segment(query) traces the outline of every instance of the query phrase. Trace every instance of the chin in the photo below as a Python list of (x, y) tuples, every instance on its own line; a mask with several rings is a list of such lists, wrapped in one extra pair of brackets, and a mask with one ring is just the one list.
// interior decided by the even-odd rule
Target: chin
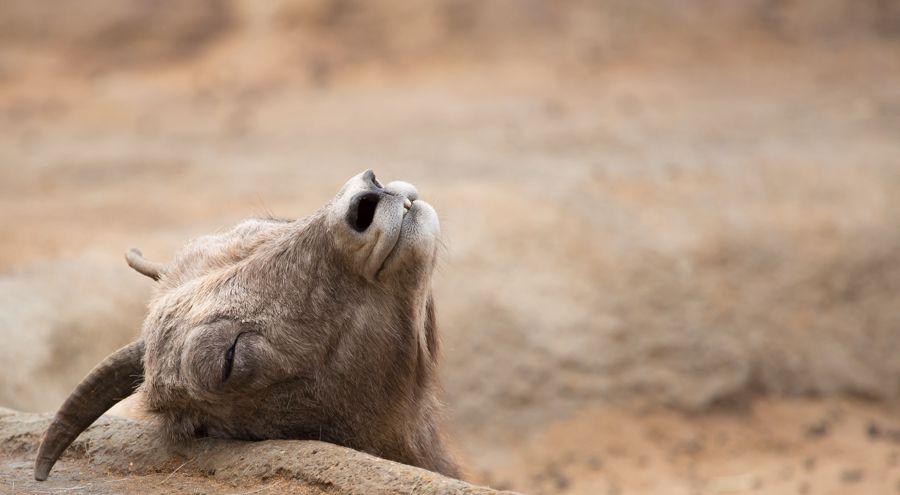
[(398, 281), (402, 282), (407, 281), (412, 282), (424, 279), (429, 279), (436, 260), (440, 236), (440, 226), (437, 214), (433, 207), (424, 201), (419, 200), (414, 202), (412, 206), (404, 216), (396, 244), (385, 260), (381, 269), (376, 275), (377, 280), (384, 282)]

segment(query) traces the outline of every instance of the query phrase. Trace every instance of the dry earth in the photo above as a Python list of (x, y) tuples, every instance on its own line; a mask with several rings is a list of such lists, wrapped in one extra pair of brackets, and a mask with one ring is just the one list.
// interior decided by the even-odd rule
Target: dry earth
[(90, 365), (137, 333), (151, 283), (128, 271), (120, 256), (132, 244), (162, 260), (188, 239), (254, 215), (300, 216), (323, 204), (347, 177), (370, 166), (383, 178), (410, 180), (440, 212), (447, 246), (434, 284), (445, 343), (444, 381), (450, 434), (473, 482), (537, 493), (888, 493), (897, 489), (895, 403), (900, 393), (900, 233), (900, 15), (890, 2), (820, 2), (815, 9), (750, 0), (710, 11), (704, 1), (669, 1), (650, 13), (628, 2), (570, 2), (552, 11), (536, 2), (514, 11), (498, 3), (390, 2), (228, 3), (193, 2), (189, 12), (94, 0), (49, 11), (31, 2), (8, 2), (0, 18), (0, 306), (0, 359), (17, 364), (0, 373), (0, 405), (26, 411), (52, 411)]
[(318, 441), (277, 441), (247, 442), (211, 439), (198, 440), (179, 445), (167, 445), (146, 425), (119, 418), (102, 418), (73, 443), (54, 476), (44, 482), (34, 481), (31, 459), (36, 455), (35, 445), (50, 423), (49, 415), (24, 414), (0, 408), (0, 460), (6, 468), (0, 480), (0, 489), (20, 493), (170, 493), (183, 494), (206, 493), (287, 493), (305, 495), (331, 494), (366, 495), (405, 493), (442, 493), (464, 495), (491, 495), (499, 492), (442, 476), (432, 472), (385, 460), (349, 449)]

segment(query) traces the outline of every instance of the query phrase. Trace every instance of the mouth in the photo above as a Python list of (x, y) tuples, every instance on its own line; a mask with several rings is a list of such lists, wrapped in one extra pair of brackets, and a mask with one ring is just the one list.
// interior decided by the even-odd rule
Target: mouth
[(412, 184), (402, 181), (394, 181), (383, 185), (375, 179), (374, 172), (368, 170), (349, 180), (335, 204), (342, 212), (342, 222), (349, 233), (348, 246), (353, 252), (354, 264), (358, 263), (362, 276), (373, 282), (392, 271), (392, 266), (404, 263), (408, 253), (428, 250), (426, 246), (416, 247), (421, 241), (425, 243), (436, 234), (438, 227), (433, 208), (423, 201), (418, 201), (418, 191)]
[(403, 236), (403, 229), (407, 222), (408, 215), (413, 206), (413, 202), (409, 198), (404, 198), (403, 208), (401, 221), (398, 229), (398, 233), (394, 241), (387, 254), (377, 269), (374, 275), (374, 279), (378, 279), (383, 270), (388, 266), (395, 257), (397, 251)]

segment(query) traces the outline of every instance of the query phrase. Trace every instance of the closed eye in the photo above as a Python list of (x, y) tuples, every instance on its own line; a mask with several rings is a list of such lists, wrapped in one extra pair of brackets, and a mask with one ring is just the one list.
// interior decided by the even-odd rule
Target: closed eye
[(243, 333), (243, 331), (236, 336), (234, 341), (230, 347), (227, 350), (225, 354), (225, 359), (223, 369), (222, 380), (223, 382), (227, 381), (230, 376), (232, 372), (235, 354), (236, 347), (238, 340)]

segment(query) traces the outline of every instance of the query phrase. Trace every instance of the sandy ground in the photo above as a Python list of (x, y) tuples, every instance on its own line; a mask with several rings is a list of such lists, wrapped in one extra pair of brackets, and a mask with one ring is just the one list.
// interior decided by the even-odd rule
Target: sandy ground
[[(830, 399), (760, 399), (741, 409), (689, 415), (670, 412), (603, 407), (581, 412), (577, 416), (552, 422), (541, 430), (523, 434), (514, 445), (486, 447), (468, 458), (469, 479), (501, 489), (515, 486), (528, 493), (645, 494), (885, 494), (900, 491), (900, 423), (895, 412), (880, 405), (862, 401)], [(209, 477), (194, 466), (186, 468), (182, 457), (154, 465), (138, 455), (133, 463), (116, 459), (116, 450), (100, 446), (111, 441), (109, 432), (101, 432), (90, 447), (98, 450), (87, 463), (83, 454), (64, 457), (45, 484), (32, 481), (34, 444), (29, 454), (13, 449), (0, 453), (0, 493), (235, 493), (334, 493), (335, 487), (323, 490), (286, 474), (250, 475), (266, 463), (291, 458), (292, 452), (269, 458), (263, 453), (252, 454), (236, 449), (224, 476)]]
[(116, 494), (150, 494), (154, 495), (169, 494), (185, 495), (206, 493), (241, 494), (262, 493), (284, 493), (294, 495), (317, 495), (329, 492), (294, 486), (281, 480), (274, 480), (265, 482), (251, 481), (243, 483), (219, 483), (202, 476), (188, 476), (168, 473), (140, 475), (111, 474), (102, 470), (93, 470), (82, 465), (62, 466), (54, 469), (55, 476), (39, 486), (30, 479), (33, 463), (20, 459), (4, 459), (4, 474), (0, 481), (0, 493), (17, 494), (46, 494), (65, 493), (109, 495)]
[(471, 461), (486, 467), (479, 479), (495, 487), (516, 487), (536, 493), (622, 494), (626, 493), (707, 494), (793, 494), (894, 493), (900, 489), (900, 440), (896, 413), (877, 404), (842, 400), (792, 400), (762, 399), (740, 410), (689, 415), (604, 408), (583, 412), (570, 419), (558, 421), (516, 445), (514, 456), (498, 449), (482, 452)]
[[(895, 406), (900, 386), (900, 312), (896, 311), (900, 280), (900, 56), (890, 12), (865, 10), (840, 24), (842, 3), (833, 1), (812, 16), (800, 7), (770, 17), (758, 1), (717, 15), (717, 23), (692, 23), (690, 8), (674, 22), (624, 8), (570, 8), (545, 30), (522, 14), (508, 21), (527, 36), (492, 31), (503, 10), (481, 12), (473, 30), (437, 35), (433, 25), (404, 31), (409, 18), (442, 19), (427, 1), (420, 11), (378, 17), (389, 29), (370, 29), (350, 10), (259, 9), (238, 1), (233, 19), (199, 9), (174, 20), (161, 14), (149, 35), (136, 27), (112, 35), (99, 27), (130, 19), (127, 6), (76, 23), (77, 11), (32, 22), (58, 33), (59, 44), (31, 35), (27, 3), (16, 4), (17, 30), (6, 29), (0, 69), (0, 360), (17, 364), (0, 375), (0, 405), (28, 411), (51, 411), (92, 364), (137, 334), (151, 283), (128, 271), (121, 256), (130, 245), (163, 260), (188, 239), (257, 215), (300, 216), (323, 204), (350, 175), (372, 167), (381, 178), (413, 181), (441, 215), (445, 248), (434, 285), (446, 351), (443, 370), (448, 429), (472, 481), (534, 493), (890, 493), (898, 489)], [(122, 37), (126, 52), (91, 33)], [(469, 8), (439, 15), (465, 18)], [(680, 11), (675, 1), (662, 12)]]

